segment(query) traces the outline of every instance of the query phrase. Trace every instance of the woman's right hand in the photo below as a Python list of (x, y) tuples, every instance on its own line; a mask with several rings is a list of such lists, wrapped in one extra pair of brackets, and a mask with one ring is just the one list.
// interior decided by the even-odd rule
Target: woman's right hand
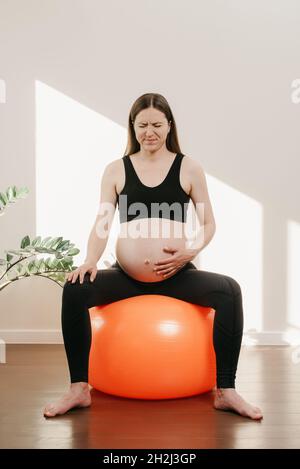
[(80, 283), (83, 283), (84, 276), (86, 272), (90, 273), (90, 281), (93, 282), (96, 276), (97, 272), (97, 264), (92, 262), (85, 262), (75, 270), (68, 274), (67, 277), (67, 281), (71, 281), (74, 284), (77, 279), (79, 275), (80, 281)]

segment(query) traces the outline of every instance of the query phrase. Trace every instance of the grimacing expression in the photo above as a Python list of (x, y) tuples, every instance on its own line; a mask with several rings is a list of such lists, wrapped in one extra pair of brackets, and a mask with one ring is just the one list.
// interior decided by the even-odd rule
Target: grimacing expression
[(144, 148), (148, 150), (160, 148), (167, 138), (167, 136), (171, 126), (168, 122), (166, 117), (164, 113), (154, 108), (150, 108), (142, 110), (138, 113), (134, 122), (134, 127), (136, 138), (140, 145)]

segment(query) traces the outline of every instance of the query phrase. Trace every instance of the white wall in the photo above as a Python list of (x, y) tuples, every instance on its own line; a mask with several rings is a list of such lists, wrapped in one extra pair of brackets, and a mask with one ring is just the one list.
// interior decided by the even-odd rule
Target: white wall
[[(0, 0), (0, 78), (6, 86), (6, 100), (0, 99), (0, 192), (10, 185), (28, 186), (29, 196), (8, 209), (0, 221), (0, 257), (7, 248), (17, 248), (24, 235), (62, 236), (73, 241), (82, 251), (75, 259), (77, 265), (84, 259), (87, 238), (96, 214), (101, 173), (108, 162), (123, 155), (126, 143), (126, 126), (129, 109), (136, 98), (144, 92), (159, 92), (168, 99), (176, 118), (182, 151), (201, 162), (205, 170), (217, 224), (216, 236), (197, 258), (197, 267), (230, 275), (238, 280), (243, 290), (245, 321), (245, 337), (251, 343), (300, 343), (300, 306), (297, 284), (300, 272), (299, 146), (300, 92), (292, 98), (292, 81), (300, 77), (299, 46), (300, 2), (288, 0), (205, 0), (150, 0), (111, 1), (93, 0)], [(0, 292), (0, 337), (9, 342), (42, 342), (61, 341), (60, 308), (62, 289), (47, 279), (33, 277), (15, 282)], [(105, 255), (110, 256), (113, 242)]]

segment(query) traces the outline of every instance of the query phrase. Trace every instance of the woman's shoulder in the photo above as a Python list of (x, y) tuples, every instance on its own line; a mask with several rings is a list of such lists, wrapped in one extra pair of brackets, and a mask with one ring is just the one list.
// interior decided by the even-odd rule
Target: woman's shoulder
[(112, 171), (113, 171), (119, 168), (123, 165), (122, 158), (122, 156), (111, 161), (107, 164), (106, 168), (108, 168)]
[(202, 165), (200, 163), (196, 158), (192, 157), (189, 155), (184, 154), (183, 163), (185, 166), (186, 170), (190, 171), (188, 172), (193, 172), (198, 170), (202, 170), (203, 171)]

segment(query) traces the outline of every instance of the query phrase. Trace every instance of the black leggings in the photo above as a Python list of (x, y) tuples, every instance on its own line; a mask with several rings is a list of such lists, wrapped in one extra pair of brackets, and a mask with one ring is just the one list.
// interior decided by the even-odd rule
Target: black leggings
[(64, 285), (62, 297), (62, 329), (65, 347), (69, 368), (71, 383), (78, 382), (88, 382), (88, 365), (91, 342), (91, 324), (88, 308), (109, 303), (134, 296), (148, 294), (158, 294), (177, 298), (192, 303), (207, 307), (212, 307), (215, 311), (213, 330), (213, 343), (216, 356), (217, 388), (235, 388), (236, 372), (243, 332), (243, 310), (241, 289), (237, 281), (226, 275), (206, 271), (198, 270), (192, 262), (188, 262), (183, 268), (170, 277), (157, 282), (143, 282), (135, 280), (123, 271), (117, 261), (110, 268), (98, 270), (94, 281), (90, 282), (90, 274), (86, 272), (82, 285), (79, 281), (79, 276), (74, 283), (67, 281)]

